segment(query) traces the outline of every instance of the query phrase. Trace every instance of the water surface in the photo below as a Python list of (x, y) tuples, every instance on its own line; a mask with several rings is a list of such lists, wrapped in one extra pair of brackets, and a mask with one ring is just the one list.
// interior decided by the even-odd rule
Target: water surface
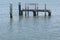
[[(39, 1), (41, 0), (36, 1), (38, 0), (31, 0), (33, 1), (27, 0), (0, 0), (0, 40), (60, 40), (60, 10), (59, 12), (60, 8), (59, 4), (60, 0), (45, 0), (44, 2), (44, 0)], [(19, 18), (18, 13), (18, 2), (21, 1), (22, 3), (22, 8), (25, 6), (23, 4), (26, 2), (37, 2), (41, 5), (38, 6), (42, 9), (44, 9), (44, 5), (45, 1), (47, 3), (47, 9), (50, 9), (52, 13), (52, 16), (50, 17), (46, 16), (45, 18), (44, 13), (39, 13), (39, 16), (35, 17), (32, 16), (32, 12), (29, 17), (21, 16)], [(9, 12), (9, 3), (13, 2), (11, 3), (13, 3), (13, 19), (10, 19)]]

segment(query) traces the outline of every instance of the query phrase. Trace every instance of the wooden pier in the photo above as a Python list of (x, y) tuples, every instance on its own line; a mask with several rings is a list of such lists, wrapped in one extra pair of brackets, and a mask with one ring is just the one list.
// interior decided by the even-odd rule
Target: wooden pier
[[(39, 9), (38, 4), (39, 3), (31, 3), (25, 4), (25, 8), (23, 10), (21, 7), (21, 2), (19, 2), (18, 7), (19, 12), (19, 16), (22, 16), (23, 14), (23, 12), (25, 12), (25, 16), (27, 16), (28, 15), (29, 17), (29, 12), (33, 12), (33, 16), (38, 16), (39, 11), (40, 12), (44, 12), (45, 14), (46, 17), (46, 12), (48, 12), (48, 16), (51, 16), (51, 11), (47, 9), (46, 10), (46, 5), (45, 3), (45, 8), (43, 9)], [(12, 3), (10, 3), (10, 18), (13, 18), (12, 13)], [(34, 9), (30, 9), (30, 6), (34, 6), (35, 8)]]
[[(33, 16), (38, 16), (38, 12), (45, 12), (45, 16), (46, 16), (46, 12), (48, 12), (48, 16), (51, 16), (51, 11), (47, 9), (46, 8), (46, 3), (45, 5), (45, 9), (38, 9), (38, 4), (36, 3), (31, 3), (25, 4), (25, 9), (21, 9), (21, 3), (19, 3), (19, 16), (24, 14), (22, 13), (25, 12), (25, 17), (27, 15), (27, 11), (29, 16), (29, 12), (33, 12)], [(28, 7), (32, 5), (35, 6), (35, 9), (28, 9), (30, 8)], [(28, 6), (26, 6), (27, 4)]]
[(37, 14), (35, 13), (37, 12), (48, 12), (48, 16), (51, 16), (51, 11), (50, 10), (40, 9), (36, 10), (32, 9), (25, 9), (27, 10), (23, 9), (22, 8), (21, 13), (22, 15), (24, 11), (30, 11), (28, 12), (32, 11), (34, 16), (38, 15), (37, 16), (39, 15)]

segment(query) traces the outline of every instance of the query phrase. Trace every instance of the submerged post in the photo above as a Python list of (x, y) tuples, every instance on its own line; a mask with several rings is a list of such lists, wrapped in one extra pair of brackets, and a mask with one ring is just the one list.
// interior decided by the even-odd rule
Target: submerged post
[(34, 15), (36, 16), (37, 4), (35, 2), (35, 10)]
[(33, 16), (36, 16), (36, 11), (33, 11)]
[(49, 9), (49, 11), (48, 14), (49, 12), (48, 16), (51, 16), (51, 11)]
[(46, 3), (45, 5), (45, 17), (46, 15)]
[(19, 16), (24, 14), (21, 13), (21, 3), (19, 1)]
[(12, 3), (10, 3), (10, 18), (12, 18)]
[(28, 17), (29, 15), (29, 4), (27, 8), (28, 10)]
[(25, 17), (26, 15), (26, 2), (25, 4)]
[(37, 17), (38, 15), (38, 3), (37, 5)]

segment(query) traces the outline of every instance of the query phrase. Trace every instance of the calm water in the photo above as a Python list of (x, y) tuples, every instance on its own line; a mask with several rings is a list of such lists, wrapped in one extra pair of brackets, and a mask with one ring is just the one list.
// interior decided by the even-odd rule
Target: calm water
[[(30, 0), (16, 0), (18, 1), (12, 0), (0, 0), (0, 40), (60, 40), (60, 8), (59, 4), (60, 0), (56, 0), (58, 1), (54, 0), (53, 1), (51, 0), (44, 0), (46, 1), (42, 0), (41, 1), (39, 0), (40, 1), (34, 0), (30, 1)], [(47, 9), (50, 9), (52, 12), (52, 16), (50, 17), (46, 16), (45, 18), (44, 13), (40, 13), (38, 17), (33, 17), (32, 14), (32, 12), (29, 17), (21, 16), (19, 18), (18, 13), (18, 5), (17, 5), (19, 1), (23, 2), (21, 3), (24, 4), (25, 2), (29, 1), (27, 2), (39, 2), (37, 3), (41, 2), (39, 6), (42, 10), (42, 7), (44, 10), (44, 3), (47, 2)], [(13, 4), (13, 19), (10, 19), (9, 14), (9, 3), (12, 2)], [(22, 5), (22, 6), (23, 7), (25, 6)]]

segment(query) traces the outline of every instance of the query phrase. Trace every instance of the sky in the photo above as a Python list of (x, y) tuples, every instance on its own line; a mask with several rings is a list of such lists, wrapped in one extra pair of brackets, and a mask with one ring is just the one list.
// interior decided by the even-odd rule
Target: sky
[(51, 13), (55, 15), (56, 13), (56, 15), (60, 15), (59, 12), (60, 14), (60, 0), (0, 0), (0, 11), (1, 9), (0, 15), (2, 11), (3, 13), (4, 8), (5, 9), (4, 13), (8, 11), (6, 10), (9, 10), (9, 3), (12, 3), (13, 4), (13, 8), (14, 10), (18, 9), (18, 4), (20, 1), (22, 5), (22, 9), (24, 7), (25, 3), (38, 3), (40, 7), (40, 8), (44, 8), (44, 4), (46, 3), (47, 5), (47, 9), (49, 9), (53, 12)]

